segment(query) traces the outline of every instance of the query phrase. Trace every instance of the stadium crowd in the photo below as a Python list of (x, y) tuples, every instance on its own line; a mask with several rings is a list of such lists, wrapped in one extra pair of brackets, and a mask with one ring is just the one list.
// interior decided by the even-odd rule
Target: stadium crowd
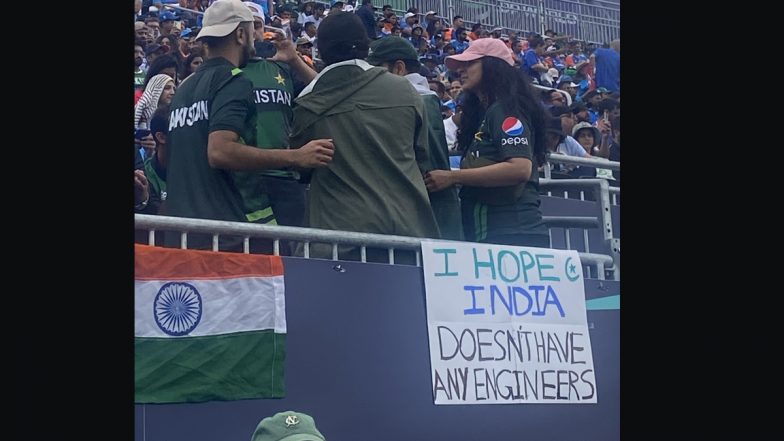
[[(140, 213), (508, 244), (543, 246), (538, 180), (549, 155), (605, 158), (620, 162), (620, 39), (599, 45), (552, 32), (521, 32), (411, 8), (399, 17), (390, 5), (374, 5), (372, 0), (333, 0), (330, 4), (299, 0), (179, 0), (178, 8), (145, 0), (134, 0), (134, 168), (135, 211)], [(553, 164), (553, 178), (598, 177), (620, 186), (620, 171)], [(189, 240), (190, 248), (210, 248), (211, 238)], [(270, 244), (260, 240), (252, 250), (269, 253)], [(238, 250), (239, 244), (226, 239), (220, 249)], [(329, 254), (329, 250), (314, 249), (310, 255)], [(356, 250), (341, 249), (342, 257)], [(300, 252), (293, 246), (283, 254)]]

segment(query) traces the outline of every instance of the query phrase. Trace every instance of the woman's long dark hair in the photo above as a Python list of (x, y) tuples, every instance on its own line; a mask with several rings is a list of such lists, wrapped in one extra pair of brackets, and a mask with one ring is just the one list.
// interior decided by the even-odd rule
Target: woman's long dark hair
[[(481, 93), (487, 97), (487, 107), (498, 101), (507, 114), (519, 114), (526, 117), (532, 129), (531, 139), (533, 147), (533, 155), (536, 160), (535, 166), (543, 165), (546, 153), (545, 132), (545, 112), (532, 87), (520, 69), (510, 66), (504, 61), (498, 58), (488, 56), (481, 59), (482, 67), (482, 80), (480, 86)], [(458, 141), (461, 149), (467, 149), (485, 116), (486, 109), (475, 92), (465, 90), (462, 94), (464, 101)]]

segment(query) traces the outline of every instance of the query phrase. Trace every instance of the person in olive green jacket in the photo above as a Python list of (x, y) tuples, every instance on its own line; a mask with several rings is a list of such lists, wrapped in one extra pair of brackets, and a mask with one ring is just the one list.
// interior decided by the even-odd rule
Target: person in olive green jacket
[[(373, 67), (363, 60), (368, 54), (369, 40), (360, 19), (354, 14), (343, 13), (328, 16), (319, 27), (317, 39), (321, 57), (327, 66), (302, 92), (296, 100), (291, 146), (302, 145), (311, 139), (328, 138), (333, 140), (335, 152), (331, 166), (316, 170), (310, 176), (310, 191), (308, 197), (308, 226), (316, 228), (419, 237), (439, 238), (440, 234), (430, 203), (422, 175), (429, 168), (427, 130), (422, 101), (409, 82), (380, 68)], [(331, 257), (331, 246), (320, 247), (315, 243), (309, 251), (313, 257)], [(351, 258), (358, 250), (341, 248), (348, 253), (346, 258)], [(385, 251), (379, 258), (386, 259)]]
[[(431, 165), (426, 172), (435, 169), (450, 170), (449, 156), (444, 126), (441, 114), (440, 100), (435, 92), (430, 89), (427, 79), (418, 73), (421, 67), (417, 52), (409, 42), (400, 37), (390, 36), (373, 42), (370, 46), (372, 51), (366, 60), (373, 65), (383, 67), (393, 74), (405, 77), (410, 82), (422, 99), (425, 110), (427, 124), (429, 153)], [(440, 191), (429, 193), (430, 200), (441, 234), (442, 238), (452, 240), (463, 240), (463, 234), (459, 199), (456, 187), (450, 187)]]

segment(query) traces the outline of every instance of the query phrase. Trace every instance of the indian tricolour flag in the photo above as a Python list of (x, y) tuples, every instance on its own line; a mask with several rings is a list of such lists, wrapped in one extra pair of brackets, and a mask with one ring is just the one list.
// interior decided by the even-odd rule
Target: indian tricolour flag
[(283, 265), (280, 256), (271, 256), (174, 249), (135, 245), (135, 402), (140, 403), (165, 403), (283, 397), (285, 393), (283, 378), (286, 330)]

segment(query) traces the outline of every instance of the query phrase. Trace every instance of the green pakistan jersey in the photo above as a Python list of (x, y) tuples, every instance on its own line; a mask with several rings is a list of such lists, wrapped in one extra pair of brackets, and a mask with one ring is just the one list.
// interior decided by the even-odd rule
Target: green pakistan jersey
[[(247, 144), (255, 143), (255, 107), (250, 98), (252, 83), (225, 58), (213, 58), (203, 63), (196, 72), (180, 85), (172, 101), (169, 128), (167, 155), (167, 214), (174, 216), (242, 222), (246, 221), (242, 198), (232, 172), (210, 166), (207, 153), (208, 137), (211, 132), (221, 130), (234, 131)], [(188, 248), (210, 248), (211, 237), (197, 243), (189, 237)], [(166, 234), (167, 244), (178, 245), (179, 235)]]
[[(255, 141), (253, 146), (265, 149), (289, 148), (289, 138), (292, 115), (291, 104), (293, 89), (293, 83), (289, 70), (274, 62), (260, 59), (252, 59), (242, 70), (243, 76), (251, 80), (253, 87), (250, 98), (256, 106)], [(235, 180), (242, 195), (248, 222), (267, 224), (277, 224), (271, 204), (269, 194), (262, 177), (269, 176), (291, 179), (296, 179), (294, 172), (286, 170), (258, 170), (260, 171), (234, 172)]]
[(533, 133), (528, 118), (521, 113), (509, 113), (504, 110), (499, 100), (487, 109), (485, 118), (469, 147), (465, 157), (461, 163), (461, 168), (472, 168), (471, 163), (489, 165), (512, 158), (525, 158), (532, 161), (532, 169), (530, 179), (520, 186), (506, 187), (485, 187), (463, 186), (460, 192), (463, 224), (466, 241), (491, 242), (497, 235), (531, 234), (547, 235), (548, 231), (542, 220), (538, 190), (538, 164), (533, 155), (534, 137), (543, 135)]
[[(252, 98), (256, 105), (257, 114), (256, 137), (256, 146), (265, 149), (286, 149), (290, 148), (289, 139), (293, 115), (292, 108), (292, 103), (294, 88), (292, 77), (288, 66), (284, 64), (260, 59), (254, 59), (249, 61), (243, 72), (253, 82), (253, 89)], [(288, 170), (264, 170), (262, 175), (296, 179), (295, 173)]]

